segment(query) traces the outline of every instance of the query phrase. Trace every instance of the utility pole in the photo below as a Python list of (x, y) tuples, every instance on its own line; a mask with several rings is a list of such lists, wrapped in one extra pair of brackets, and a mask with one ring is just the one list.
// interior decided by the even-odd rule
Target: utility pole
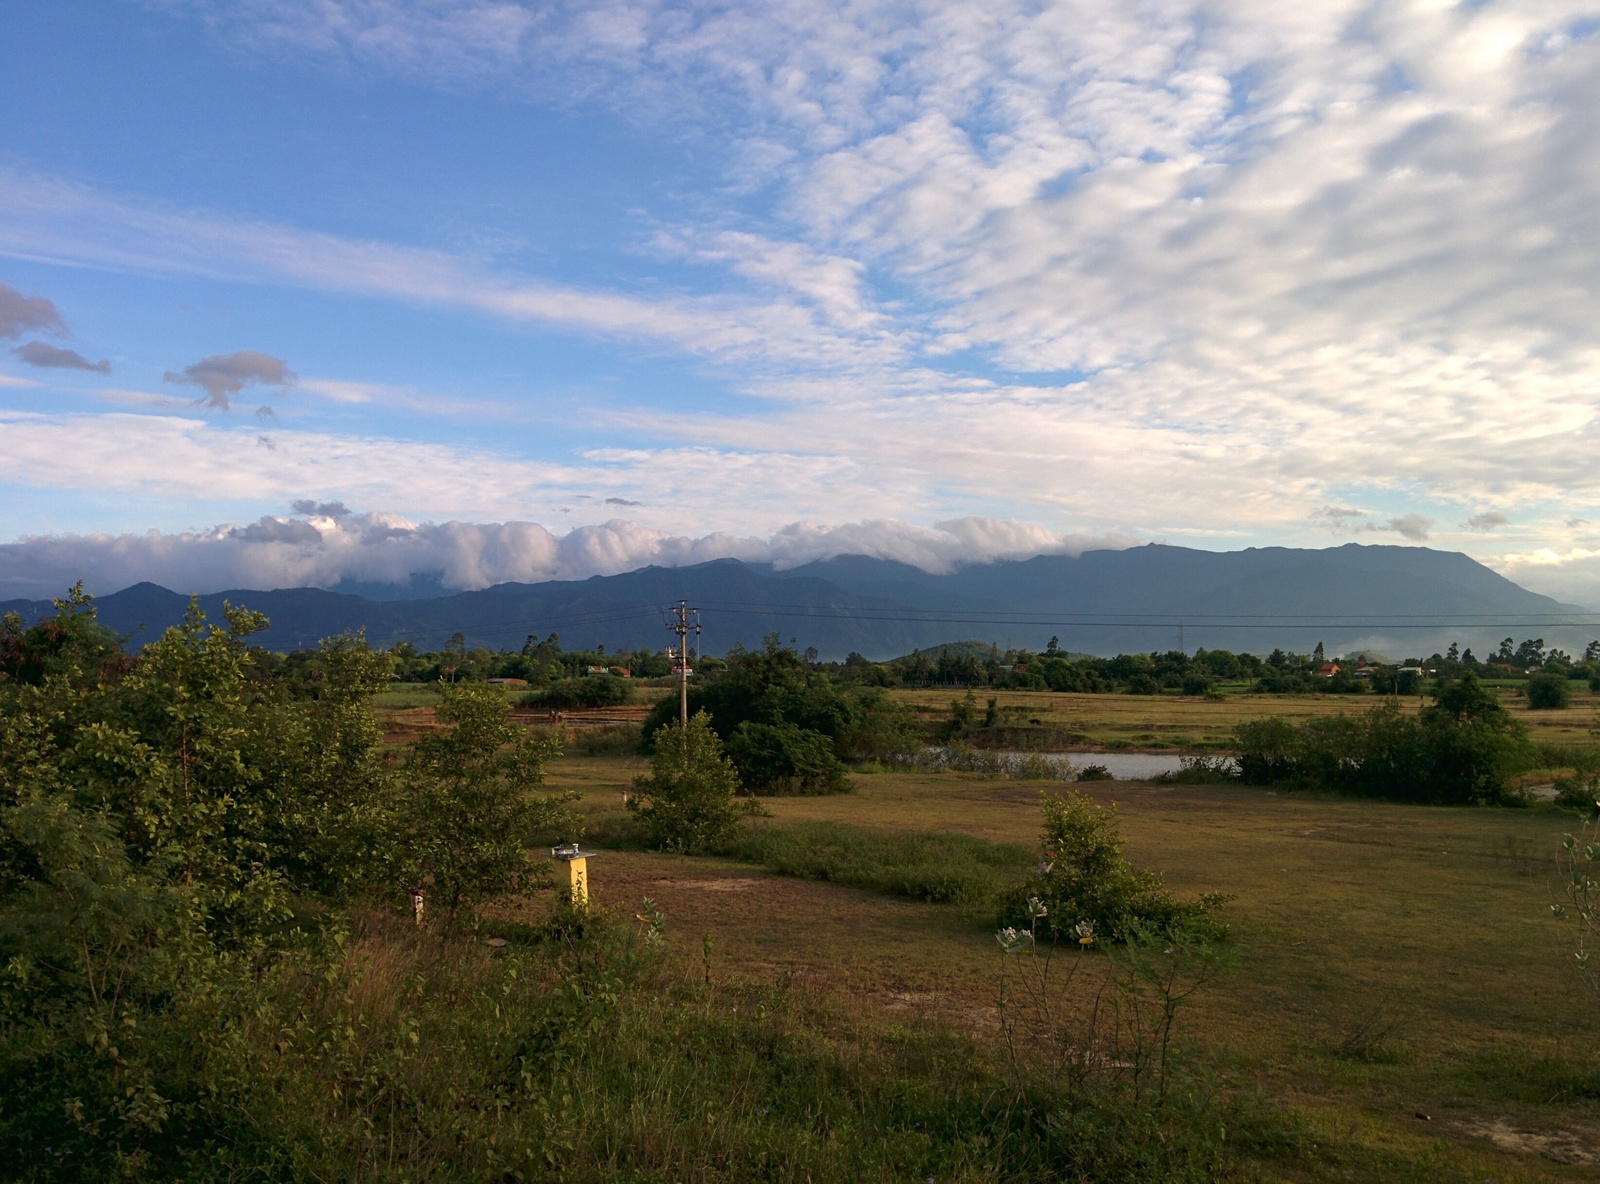
[(686, 601), (680, 600), (676, 606), (669, 610), (671, 618), (665, 627), (678, 638), (676, 646), (668, 648), (669, 658), (675, 659), (678, 667), (680, 686), (680, 724), (686, 730), (688, 720), (687, 701), (687, 680), (689, 672), (689, 653), (687, 645), (687, 636), (692, 633), (698, 638), (701, 628), (698, 616), (699, 610), (688, 607)]

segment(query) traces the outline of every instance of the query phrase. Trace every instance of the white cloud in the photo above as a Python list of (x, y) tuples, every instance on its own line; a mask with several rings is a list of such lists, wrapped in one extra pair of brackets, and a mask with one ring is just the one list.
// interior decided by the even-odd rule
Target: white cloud
[(1486, 563), (1517, 583), (1565, 602), (1600, 610), (1600, 545), (1560, 547), (1549, 547), (1485, 558)]
[(581, 527), (559, 535), (534, 522), (416, 523), (388, 512), (352, 513), (339, 503), (327, 505), (306, 501), (296, 506), (296, 516), (268, 516), (242, 526), (222, 525), (207, 531), (105, 535), (61, 535), (27, 538), (0, 546), (0, 596), (45, 598), (81, 578), (92, 592), (106, 593), (143, 579), (186, 591), (336, 585), (341, 579), (405, 585), (413, 573), (438, 574), (447, 589), (476, 589), (507, 581), (573, 580), (628, 571), (651, 564), (672, 567), (731, 557), (788, 567), (845, 553), (895, 559), (938, 572), (963, 564), (1051, 552), (1075, 554), (1094, 546), (1125, 546), (1129, 540), (1062, 536), (1034, 525), (972, 518), (927, 529), (887, 520), (830, 527), (796, 523), (765, 538), (715, 534), (692, 538), (618, 519)]
[[(649, 405), (610, 408), (608, 444), (560, 466), (482, 462), (546, 511), (588, 492), (687, 508), (711, 526), (761, 537), (780, 521), (950, 517), (964, 506), (1140, 533), (1328, 530), (1426, 540), (1491, 503), (1537, 546), (1563, 554), (1600, 507), (1600, 324), (1592, 288), (1600, 260), (1592, 213), (1600, 204), (1600, 37), (1584, 34), (1595, 3), (1204, 5), (1195, 0), (950, 3), (688, 4), (610, 0), (555, 6), (488, 0), (186, 0), (221, 36), (259, 52), (319, 55), (451, 86), (490, 86), (611, 105), (631, 118), (691, 123), (760, 177), (728, 176), (727, 199), (700, 194), (701, 225), (663, 227), (654, 245), (727, 269), (728, 289), (718, 297), (574, 289), (438, 250), (348, 239), (214, 215), (179, 214), (37, 177), (1, 174), (0, 249), (32, 258), (237, 278), (472, 310), (494, 317), (664, 343), (721, 364), (739, 390), (770, 397), (760, 414), (677, 415)], [(252, 488), (262, 498), (318, 489), (377, 506), (435, 497), (424, 513), (514, 514), (470, 483), (431, 473), (414, 494), (383, 482), (381, 466), (412, 446), (282, 433), (220, 473), (200, 458), (192, 476), (141, 474), (93, 442), (112, 487)], [(382, 403), (380, 387), (324, 383), (326, 397)], [(668, 439), (666, 447), (613, 447), (619, 427)], [(1558, 504), (1570, 523), (1535, 525), (1531, 508)]]
[(735, 295), (642, 297), (619, 292), (579, 288), (496, 271), (481, 261), (439, 250), (344, 238), (280, 225), (166, 210), (112, 198), (64, 181), (0, 168), (0, 254), (26, 259), (161, 274), (185, 274), (370, 296), (469, 310), (513, 323), (537, 323), (614, 337), (668, 342), (688, 352), (739, 363), (803, 361), (808, 367), (882, 365), (900, 358), (901, 346), (884, 335), (834, 325), (815, 299), (767, 299)]

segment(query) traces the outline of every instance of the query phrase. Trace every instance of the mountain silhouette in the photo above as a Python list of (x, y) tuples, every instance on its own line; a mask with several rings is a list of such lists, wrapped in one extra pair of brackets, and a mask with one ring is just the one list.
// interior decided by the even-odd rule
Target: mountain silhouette
[[(847, 555), (784, 570), (729, 559), (680, 568), (652, 567), (584, 580), (502, 584), (476, 591), (406, 598), (311, 588), (224, 591), (198, 597), (207, 619), (218, 620), (224, 602), (259, 610), (272, 621), (262, 643), (284, 651), (348, 630), (362, 630), (376, 646), (408, 641), (424, 650), (438, 649), (456, 631), (472, 646), (517, 649), (531, 635), (559, 634), (564, 648), (658, 648), (666, 642), (665, 608), (682, 598), (701, 609), (704, 652), (719, 653), (732, 645), (757, 646), (770, 632), (836, 659), (852, 651), (880, 659), (960, 639), (1041, 650), (1052, 635), (1063, 649), (1099, 654), (1201, 647), (1266, 652), (1278, 647), (1306, 653), (1321, 641), (1331, 653), (1367, 648), (1422, 656), (1458, 640), (1484, 656), (1503, 636), (1542, 637), (1549, 644), (1580, 648), (1600, 632), (1597, 614), (1529, 591), (1464, 555), (1419, 547), (1346, 545), (1329, 549), (1260, 548), (1220, 553), (1151, 543), (1144, 547), (974, 565), (941, 575), (889, 560)], [(138, 646), (182, 619), (189, 597), (151, 583), (140, 583), (96, 600), (101, 619)], [(49, 601), (9, 601), (0, 606), (32, 621), (52, 610)]]

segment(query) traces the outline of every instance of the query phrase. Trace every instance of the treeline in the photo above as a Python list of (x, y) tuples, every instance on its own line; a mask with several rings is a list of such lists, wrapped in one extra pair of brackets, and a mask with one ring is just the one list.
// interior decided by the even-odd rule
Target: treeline
[(1205, 695), (1223, 684), (1242, 685), (1260, 693), (1345, 693), (1416, 694), (1434, 680), (1455, 678), (1470, 671), (1482, 678), (1522, 680), (1542, 677), (1585, 681), (1600, 691), (1600, 639), (1590, 643), (1580, 658), (1544, 646), (1543, 639), (1528, 639), (1517, 645), (1508, 637), (1488, 660), (1482, 661), (1452, 643), (1446, 653), (1394, 662), (1328, 661), (1322, 644), (1306, 655), (1275, 649), (1265, 657), (1219, 649), (1122, 654), (1110, 659), (1063, 652), (1054, 637), (1043, 652), (965, 644), (916, 653), (885, 663), (871, 663), (857, 654), (824, 667), (843, 681), (885, 686), (940, 686), (1071, 692)]
[[(843, 685), (892, 688), (937, 686), (1094, 693), (1207, 695), (1225, 684), (1262, 693), (1416, 694), (1436, 678), (1453, 678), (1470, 671), (1485, 679), (1580, 681), (1600, 691), (1600, 640), (1592, 641), (1579, 658), (1545, 645), (1543, 639), (1506, 640), (1484, 660), (1452, 643), (1445, 653), (1388, 663), (1328, 662), (1320, 644), (1308, 655), (1276, 649), (1266, 656), (1220, 649), (1122, 654), (1112, 658), (1066, 653), (1054, 637), (1042, 652), (964, 642), (875, 663), (854, 652), (842, 661), (820, 661), (814, 648), (796, 653), (806, 666)], [(529, 703), (545, 707), (600, 706), (627, 701), (622, 689), (576, 685), (600, 671), (642, 679), (667, 677), (675, 669), (663, 650), (563, 650), (557, 632), (541, 637), (531, 634), (518, 652), (469, 646), (459, 632), (440, 651), (420, 651), (407, 641), (388, 649), (392, 680), (411, 683), (462, 682), (515, 679), (548, 691)], [(292, 680), (314, 678), (319, 656), (315, 649), (273, 656), (274, 673)], [(703, 656), (694, 662), (697, 676), (714, 675), (745, 651), (739, 648), (722, 658)]]

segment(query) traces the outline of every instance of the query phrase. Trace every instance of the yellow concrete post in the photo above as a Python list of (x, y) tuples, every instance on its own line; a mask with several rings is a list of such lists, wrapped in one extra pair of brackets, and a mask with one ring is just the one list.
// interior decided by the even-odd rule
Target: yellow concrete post
[(589, 903), (589, 894), (587, 874), (587, 856), (580, 852), (577, 843), (559, 845), (551, 849), (551, 856), (564, 863), (566, 868), (566, 884), (573, 904), (582, 907)]

